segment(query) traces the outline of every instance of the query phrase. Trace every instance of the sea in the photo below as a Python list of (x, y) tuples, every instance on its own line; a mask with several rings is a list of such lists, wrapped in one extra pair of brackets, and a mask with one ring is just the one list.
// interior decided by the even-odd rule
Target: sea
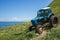
[(0, 28), (5, 28), (13, 25), (25, 23), (23, 22), (0, 22)]

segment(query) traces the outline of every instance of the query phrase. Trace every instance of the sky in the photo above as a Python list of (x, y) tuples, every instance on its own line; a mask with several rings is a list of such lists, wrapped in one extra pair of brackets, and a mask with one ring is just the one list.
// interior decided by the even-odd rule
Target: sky
[(42, 8), (46, 7), (54, 0), (0, 0), (0, 21), (29, 21), (35, 17), (36, 17), (37, 13), (38, 10)]

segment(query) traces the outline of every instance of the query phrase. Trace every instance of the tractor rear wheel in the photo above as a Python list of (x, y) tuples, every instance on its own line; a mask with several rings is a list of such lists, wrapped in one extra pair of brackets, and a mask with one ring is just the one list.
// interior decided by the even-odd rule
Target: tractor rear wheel
[(50, 19), (50, 24), (51, 22), (52, 27), (57, 27), (58, 25), (58, 18), (54, 15), (52, 15)]

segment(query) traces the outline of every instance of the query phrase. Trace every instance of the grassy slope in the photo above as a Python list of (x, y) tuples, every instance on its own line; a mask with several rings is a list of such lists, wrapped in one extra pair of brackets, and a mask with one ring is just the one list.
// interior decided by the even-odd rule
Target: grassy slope
[(28, 27), (29, 27), (31, 23), (29, 22), (25, 22), (27, 23), (15, 25), (4, 29), (0, 29), (0, 40), (24, 40), (27, 39), (25, 40), (32, 38), (30, 37), (34, 37), (35, 33), (34, 35), (34, 31), (30, 32), (27, 33)]
[[(29, 26), (30, 26), (31, 23), (27, 22), (23, 24), (14, 25), (14, 26), (3, 29), (0, 29), (0, 40), (26, 40), (24, 39), (29, 40), (32, 36), (33, 38), (35, 34), (34, 31), (26, 33), (26, 31), (27, 31)], [(50, 30), (54, 30), (49, 33), (47, 33), (49, 34), (44, 37), (44, 38), (38, 40), (56, 40), (54, 39), (59, 40), (60, 40), (60, 29), (52, 29)], [(59, 15), (60, 11), (60, 0), (55, 0), (48, 6), (52, 7), (53, 12), (58, 16), (59, 20), (60, 20), (60, 13)], [(56, 12), (57, 12), (57, 13), (56, 14)], [(59, 22), (60, 22), (60, 21), (59, 21)]]
[(53, 0), (53, 2), (48, 6), (52, 8), (53, 13), (55, 13), (55, 14), (59, 19), (59, 23), (60, 21), (60, 0)]
[(42, 38), (38, 39), (41, 40), (60, 40), (60, 28), (52, 28), (48, 34)]

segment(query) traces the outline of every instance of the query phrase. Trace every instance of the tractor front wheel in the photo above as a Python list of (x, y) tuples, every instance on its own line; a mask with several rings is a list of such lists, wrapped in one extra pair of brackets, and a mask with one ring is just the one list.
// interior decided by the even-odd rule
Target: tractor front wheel
[(35, 26), (30, 26), (29, 29), (29, 31), (31, 31), (35, 29)]
[(43, 32), (43, 28), (42, 25), (37, 25), (36, 30), (37, 33), (40, 34)]

